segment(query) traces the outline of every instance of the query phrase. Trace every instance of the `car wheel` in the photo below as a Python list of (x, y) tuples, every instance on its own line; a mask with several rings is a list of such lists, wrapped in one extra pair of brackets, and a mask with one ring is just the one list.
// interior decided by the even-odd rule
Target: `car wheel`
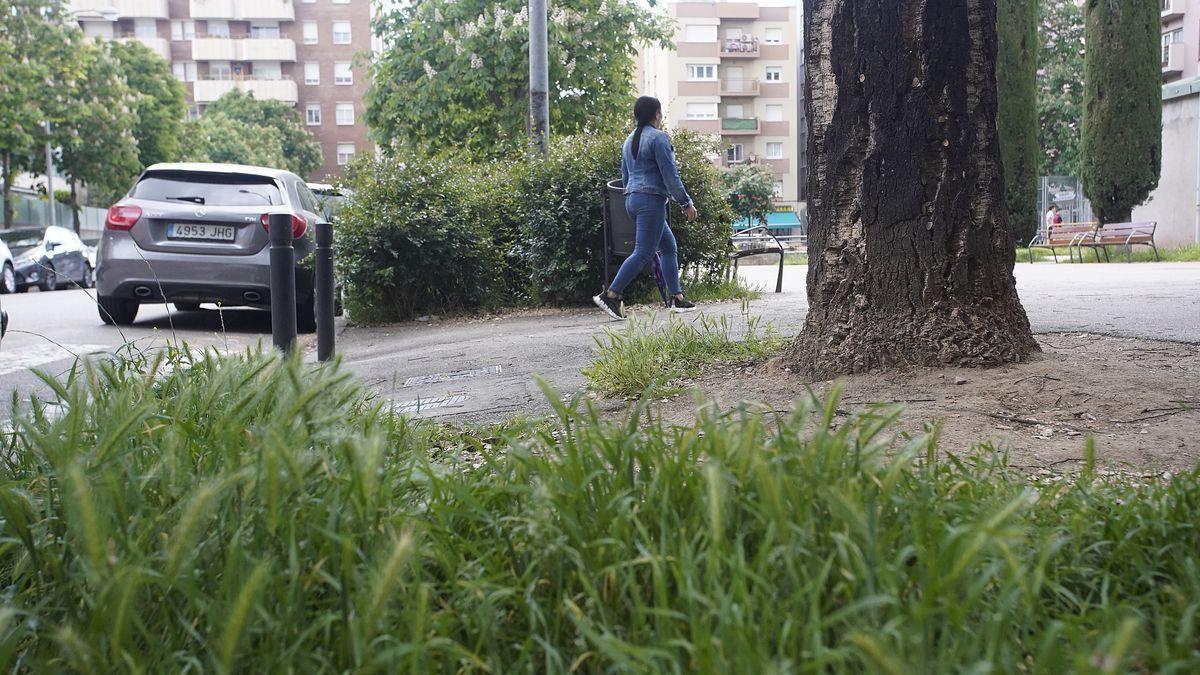
[(99, 314), (106, 325), (127, 326), (132, 325), (136, 318), (139, 308), (137, 301), (99, 296), (97, 300)]
[(43, 278), (39, 285), (39, 289), (44, 292), (56, 290), (58, 281), (56, 271), (51, 267), (47, 266), (44, 271)]
[(90, 264), (85, 267), (85, 273), (80, 284), (83, 289), (92, 288), (94, 285), (94, 269)]
[(173, 304), (176, 310), (180, 312), (193, 312), (200, 311), (201, 307), (200, 303), (185, 303), (175, 302)]
[(2, 272), (0, 272), (0, 293), (6, 294), (15, 293), (17, 290), (16, 278), (13, 266), (9, 263), (5, 263)]

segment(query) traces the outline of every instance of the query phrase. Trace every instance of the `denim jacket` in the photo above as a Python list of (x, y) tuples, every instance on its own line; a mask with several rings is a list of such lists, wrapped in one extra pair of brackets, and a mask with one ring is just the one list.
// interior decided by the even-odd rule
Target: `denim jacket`
[(623, 147), (622, 175), (624, 187), (624, 194), (646, 193), (672, 199), (685, 209), (692, 201), (685, 189), (679, 176), (674, 153), (668, 134), (649, 125), (643, 128), (637, 160), (632, 155), (632, 143), (635, 130), (626, 140)]

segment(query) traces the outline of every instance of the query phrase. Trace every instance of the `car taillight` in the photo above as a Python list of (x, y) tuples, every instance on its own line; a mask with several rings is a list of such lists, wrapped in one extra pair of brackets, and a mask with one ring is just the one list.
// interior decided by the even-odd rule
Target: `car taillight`
[[(293, 214), (291, 216), (293, 236), (298, 239), (304, 235), (307, 229), (307, 222), (303, 217)], [(269, 233), (269, 224), (270, 214), (263, 214), (260, 219), (262, 225)]]
[(113, 205), (108, 211), (106, 219), (106, 228), (111, 230), (126, 231), (130, 230), (138, 221), (142, 215), (142, 211), (140, 207), (131, 205)]

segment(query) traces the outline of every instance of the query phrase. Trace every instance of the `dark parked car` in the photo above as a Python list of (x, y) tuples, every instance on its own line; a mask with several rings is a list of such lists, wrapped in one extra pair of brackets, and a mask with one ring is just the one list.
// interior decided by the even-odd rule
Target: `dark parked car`
[(0, 232), (0, 237), (12, 252), (16, 292), (23, 292), (34, 286), (46, 291), (75, 286), (90, 287), (93, 277), (92, 268), (87, 252), (87, 247), (73, 231), (62, 227), (52, 226), (44, 228), (17, 229)]
[(190, 163), (149, 166), (126, 197), (110, 208), (104, 233), (97, 250), (96, 278), (100, 316), (108, 324), (129, 325), (135, 320), (140, 304), (169, 302), (182, 311), (198, 310), (201, 303), (220, 303), (224, 306), (270, 307), (270, 260), (267, 225), (270, 214), (289, 214), (295, 237), (298, 329), (310, 332), (315, 326), (312, 270), (303, 262), (315, 248), (310, 226), (324, 219), (317, 198), (300, 177), (287, 171), (245, 165)]

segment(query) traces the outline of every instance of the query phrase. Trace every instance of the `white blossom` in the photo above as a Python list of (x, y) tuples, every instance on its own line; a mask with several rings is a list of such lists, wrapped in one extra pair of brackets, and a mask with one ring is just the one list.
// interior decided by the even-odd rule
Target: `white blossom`
[(483, 64), (482, 58), (477, 55), (473, 53), (471, 56), (471, 67), (474, 69), (478, 69), (482, 68)]
[(427, 62), (423, 62), (424, 71), (427, 76), (431, 78), (437, 75), (437, 71)]

